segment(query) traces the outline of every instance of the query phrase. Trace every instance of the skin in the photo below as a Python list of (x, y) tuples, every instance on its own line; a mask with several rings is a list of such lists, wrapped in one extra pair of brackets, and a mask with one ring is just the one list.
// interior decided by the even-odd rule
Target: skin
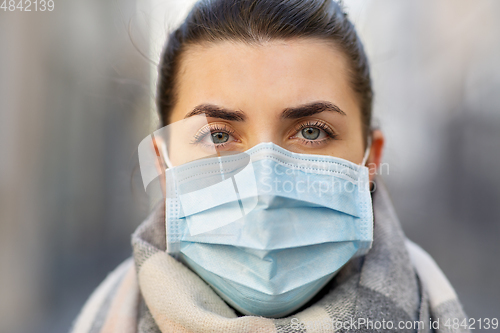
[[(210, 134), (216, 134), (219, 153), (246, 150), (261, 142), (272, 142), (288, 150), (299, 153), (329, 155), (345, 159), (360, 165), (366, 148), (363, 142), (361, 115), (359, 102), (348, 81), (346, 60), (341, 52), (325, 41), (306, 38), (291, 40), (275, 40), (256, 45), (228, 41), (190, 46), (183, 55), (177, 80), (178, 100), (170, 116), (170, 123), (195, 119), (191, 114), (205, 110), (219, 110), (224, 109), (224, 116), (219, 112), (206, 113), (209, 117), (203, 133), (207, 133), (199, 143), (211, 143)], [(380, 163), (384, 144), (383, 133), (376, 129), (372, 134), (372, 142), (368, 163), (371, 181)], [(168, 151), (174, 166), (185, 162), (186, 149), (173, 150)], [(300, 108), (312, 105), (321, 112), (305, 116)], [(229, 115), (236, 119), (221, 119)], [(189, 131), (179, 131), (179, 136)], [(291, 118), (287, 114), (296, 115)]]

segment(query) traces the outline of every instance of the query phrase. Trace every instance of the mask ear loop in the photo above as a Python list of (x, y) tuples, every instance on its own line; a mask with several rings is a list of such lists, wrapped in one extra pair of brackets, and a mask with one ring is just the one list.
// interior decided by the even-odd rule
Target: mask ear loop
[[(176, 198), (172, 196), (171, 192), (173, 189), (169, 187), (168, 190), (167, 187), (167, 175), (165, 166), (170, 169), (174, 167), (173, 166), (169, 158), (165, 140), (160, 142), (162, 143), (157, 145), (159, 153), (161, 159), (164, 164), (162, 165), (163, 169), (163, 177), (162, 182), (164, 190), (165, 206), (165, 220), (166, 236), (165, 240), (166, 244), (166, 252), (176, 259), (178, 259), (178, 254), (180, 250), (180, 246), (178, 242), (175, 237), (173, 242), (169, 241), (169, 236), (171, 229), (169, 225), (169, 216), (174, 214), (174, 220), (175, 218), (175, 211), (171, 214), (169, 212), (169, 200), (173, 200), (175, 204)], [(167, 194), (167, 190), (169, 191), (169, 194)], [(174, 228), (175, 231), (175, 225)]]
[(361, 166), (365, 166), (369, 156), (371, 149), (372, 142), (371, 135), (368, 139), (368, 144), (366, 149), (364, 155), (361, 165)]
[(164, 161), (168, 168), (173, 168), (173, 166), (168, 156), (168, 150), (167, 152), (166, 142), (162, 142), (164, 143), (160, 145), (161, 154), (163, 155), (162, 157)]

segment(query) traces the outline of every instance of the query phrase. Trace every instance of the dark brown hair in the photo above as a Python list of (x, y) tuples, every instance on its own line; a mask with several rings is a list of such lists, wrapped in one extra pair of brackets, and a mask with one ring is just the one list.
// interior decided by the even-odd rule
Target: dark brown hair
[(348, 61), (351, 85), (359, 99), (365, 142), (368, 136), (371, 120), (373, 96), (368, 61), (361, 42), (352, 24), (340, 4), (333, 0), (201, 0), (195, 4), (185, 20), (177, 29), (170, 34), (164, 49), (159, 66), (157, 90), (157, 105), (162, 126), (168, 124), (171, 111), (176, 102), (175, 80), (183, 52), (189, 45), (231, 40), (254, 44), (275, 39), (313, 38), (330, 42), (345, 55)]

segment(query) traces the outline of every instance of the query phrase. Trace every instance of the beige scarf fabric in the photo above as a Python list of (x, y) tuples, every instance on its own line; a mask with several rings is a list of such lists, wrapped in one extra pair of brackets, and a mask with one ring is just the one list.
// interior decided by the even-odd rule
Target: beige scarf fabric
[[(112, 272), (90, 297), (74, 324), (72, 333), (134, 333), (197, 332), (361, 332), (385, 331), (377, 328), (378, 322), (392, 321), (394, 332), (432, 332), (431, 324), (436, 332), (469, 332), (461, 327), (455, 330), (444, 327), (446, 321), (456, 318), (461, 321), (466, 317), (451, 285), (431, 257), (417, 245), (407, 240), (402, 232), (385, 189), (379, 181), (373, 197), (375, 218), (374, 245), (365, 257), (351, 260), (323, 290), (305, 307), (287, 318), (276, 319), (253, 316), (240, 316), (229, 306), (197, 275), (165, 252), (164, 206), (159, 208), (137, 229), (132, 238), (134, 257), (127, 260)], [(419, 327), (401, 329), (396, 326), (402, 322), (423, 322)], [(372, 321), (372, 327), (359, 325), (360, 321)], [(435, 325), (439, 319), (439, 328)]]

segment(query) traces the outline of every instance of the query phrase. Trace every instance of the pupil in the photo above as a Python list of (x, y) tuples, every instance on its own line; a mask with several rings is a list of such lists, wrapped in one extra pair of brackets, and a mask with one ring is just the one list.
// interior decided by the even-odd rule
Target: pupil
[(227, 141), (228, 141), (229, 135), (226, 133), (220, 132), (216, 132), (216, 133), (211, 134), (213, 143), (217, 144), (224, 143)]
[(320, 134), (320, 130), (317, 128), (308, 127), (303, 129), (302, 132), (303, 137), (309, 140), (314, 140), (318, 138)]

